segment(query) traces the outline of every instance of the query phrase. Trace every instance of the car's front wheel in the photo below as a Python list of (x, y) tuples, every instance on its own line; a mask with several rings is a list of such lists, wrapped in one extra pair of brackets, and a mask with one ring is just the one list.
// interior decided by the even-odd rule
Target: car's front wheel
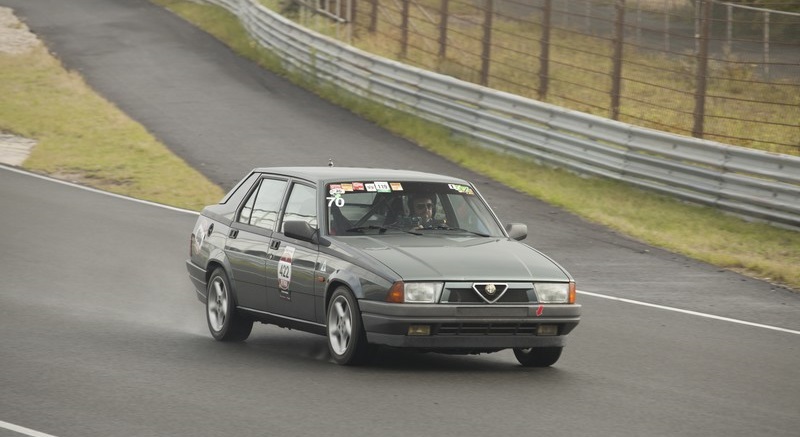
[(333, 292), (327, 308), (327, 332), (328, 344), (331, 355), (335, 362), (342, 365), (356, 365), (364, 363), (369, 357), (371, 349), (367, 342), (361, 319), (360, 311), (354, 296), (346, 287), (339, 287)]
[(516, 348), (513, 350), (515, 356), (521, 365), (527, 367), (547, 367), (556, 363), (560, 357), (563, 347), (540, 347), (538, 348)]
[(207, 320), (209, 329), (213, 337), (217, 340), (231, 342), (244, 341), (249, 335), (252, 329), (253, 321), (236, 313), (234, 300), (230, 288), (229, 281), (225, 272), (222, 268), (217, 268), (212, 274), (208, 283), (207, 304)]

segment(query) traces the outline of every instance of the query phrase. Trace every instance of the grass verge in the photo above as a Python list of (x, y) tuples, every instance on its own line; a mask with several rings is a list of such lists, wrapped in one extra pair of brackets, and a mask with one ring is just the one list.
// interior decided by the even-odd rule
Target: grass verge
[(57, 59), (51, 56), (40, 43), (26, 52), (17, 54), (0, 53), (0, 131), (33, 139), (38, 143), (22, 167), (34, 172), (46, 174), (124, 195), (198, 211), (203, 206), (218, 201), (224, 194), (221, 189), (172, 153), (140, 125), (132, 120), (116, 107), (95, 93), (77, 73), (66, 71)]
[(565, 171), (542, 166), (515, 156), (495, 153), (455, 140), (446, 129), (339, 91), (329, 86), (310, 83), (299, 75), (288, 74), (274, 57), (255, 46), (236, 18), (222, 8), (180, 0), (152, 0), (167, 7), (218, 38), (240, 53), (308, 88), (330, 101), (351, 111), (452, 161), (486, 175), (500, 182), (642, 241), (741, 273), (800, 290), (800, 232), (778, 228), (761, 223), (748, 222), (707, 207), (690, 204), (629, 186), (615, 181), (597, 178), (582, 178)]

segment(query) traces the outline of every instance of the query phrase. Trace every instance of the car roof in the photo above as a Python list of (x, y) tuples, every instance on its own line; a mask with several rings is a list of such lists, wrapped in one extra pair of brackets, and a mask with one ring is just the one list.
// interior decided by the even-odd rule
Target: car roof
[(322, 183), (330, 181), (385, 181), (389, 182), (402, 181), (413, 181), (470, 184), (466, 180), (445, 175), (406, 170), (378, 168), (352, 167), (333, 167), (321, 166), (319, 167), (275, 167), (255, 168), (254, 172), (268, 173), (294, 177)]

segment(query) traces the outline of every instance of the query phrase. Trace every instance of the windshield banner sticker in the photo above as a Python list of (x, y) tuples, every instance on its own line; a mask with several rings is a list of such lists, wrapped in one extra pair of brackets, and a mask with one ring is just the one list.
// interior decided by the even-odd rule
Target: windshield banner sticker
[(292, 267), (293, 256), (295, 251), (294, 247), (286, 246), (278, 264), (278, 280), (280, 292), (280, 297), (284, 299), (291, 300), (291, 297), (289, 289), (291, 283)]
[(401, 183), (390, 183), (390, 186), (393, 191), (403, 191), (403, 187), (402, 187)]
[(381, 182), (375, 181), (375, 186), (378, 192), (391, 192), (391, 188), (388, 182)]
[(364, 191), (365, 189), (364, 183), (358, 182), (353, 182), (353, 187), (354, 191)]
[(474, 191), (469, 186), (456, 184), (448, 184), (449, 188), (463, 194), (472, 195), (474, 195)]

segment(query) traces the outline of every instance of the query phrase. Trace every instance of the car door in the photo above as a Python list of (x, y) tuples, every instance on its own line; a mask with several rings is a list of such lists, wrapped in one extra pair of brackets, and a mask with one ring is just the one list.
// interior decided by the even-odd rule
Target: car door
[(265, 177), (258, 182), (237, 213), (236, 220), (232, 223), (226, 243), (225, 251), (231, 266), (238, 306), (264, 311), (267, 309), (266, 288), (266, 269), (269, 252), (269, 247), (277, 221), (280, 209), (288, 184), (287, 180)]
[(318, 245), (286, 236), (283, 232), (284, 222), (292, 220), (306, 221), (313, 228), (318, 228), (317, 213), (318, 200), (316, 190), (312, 185), (300, 182), (293, 182), (278, 229), (273, 235), (267, 262), (267, 304), (271, 311), (286, 316), (308, 321), (315, 321), (315, 301), (316, 267), (318, 256)]

